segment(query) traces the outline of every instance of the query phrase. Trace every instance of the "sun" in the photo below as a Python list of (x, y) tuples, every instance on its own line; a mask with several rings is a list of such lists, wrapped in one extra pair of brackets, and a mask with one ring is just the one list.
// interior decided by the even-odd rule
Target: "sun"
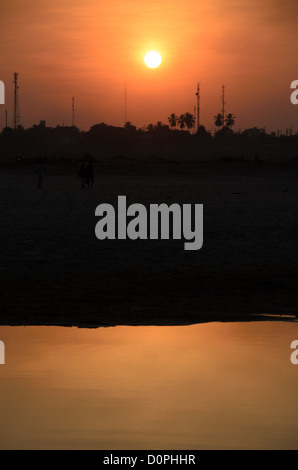
[(158, 52), (154, 51), (150, 51), (145, 55), (144, 60), (145, 64), (150, 68), (156, 68), (161, 64), (162, 60), (161, 56)]

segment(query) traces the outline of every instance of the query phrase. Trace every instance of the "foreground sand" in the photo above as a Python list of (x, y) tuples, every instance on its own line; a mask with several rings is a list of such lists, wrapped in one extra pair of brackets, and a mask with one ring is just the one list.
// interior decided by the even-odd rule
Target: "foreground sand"
[[(294, 163), (279, 164), (240, 162), (240, 163), (184, 165), (178, 164), (102, 164), (96, 166), (95, 186), (93, 190), (82, 190), (77, 179), (78, 164), (48, 166), (43, 189), (37, 190), (33, 166), (21, 164), (0, 167), (1, 265), (1, 299), (0, 324), (47, 324), (89, 326), (123, 324), (179, 324), (220, 319), (250, 319), (252, 314), (297, 314), (298, 252), (298, 166)], [(94, 214), (96, 206), (104, 201), (116, 205), (118, 195), (126, 195), (129, 203), (138, 202), (147, 206), (151, 203), (204, 203), (204, 247), (197, 252), (183, 251), (183, 241), (98, 241), (94, 233), (96, 219)]]

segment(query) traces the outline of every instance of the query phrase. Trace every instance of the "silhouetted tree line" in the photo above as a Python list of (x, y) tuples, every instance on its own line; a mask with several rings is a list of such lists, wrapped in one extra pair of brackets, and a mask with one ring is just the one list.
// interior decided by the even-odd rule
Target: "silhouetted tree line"
[(264, 153), (268, 156), (276, 154), (282, 157), (283, 153), (292, 157), (296, 157), (298, 134), (285, 136), (274, 133), (268, 134), (262, 129), (256, 127), (242, 131), (232, 131), (236, 118), (231, 114), (227, 114), (225, 118), (220, 114), (215, 116), (215, 124), (218, 129), (213, 136), (202, 124), (194, 133), (195, 121), (194, 116), (190, 113), (185, 113), (178, 116), (173, 112), (168, 119), (168, 125), (159, 121), (155, 124), (151, 123), (142, 128), (138, 128), (130, 122), (125, 123), (124, 127), (117, 127), (101, 123), (93, 125), (88, 131), (81, 131), (76, 127), (58, 126), (54, 128), (40, 125), (35, 125), (27, 129), (20, 126), (18, 129), (4, 128), (0, 135), (0, 157), (5, 156), (17, 158), (26, 158), (46, 157), (54, 160), (90, 158), (101, 159), (116, 156), (136, 156), (163, 155), (169, 157), (181, 154), (187, 158), (190, 153), (195, 158), (196, 152), (201, 155), (205, 152), (207, 156), (213, 155), (236, 155)]

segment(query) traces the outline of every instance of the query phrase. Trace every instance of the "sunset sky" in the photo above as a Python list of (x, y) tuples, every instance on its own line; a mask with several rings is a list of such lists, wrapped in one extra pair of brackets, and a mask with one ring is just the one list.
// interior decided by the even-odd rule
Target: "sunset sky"
[[(297, 130), (298, 107), (290, 103), (290, 83), (298, 77), (296, 58), (298, 0), (189, 0), (185, 2), (174, 0), (105, 0), (2, 0), (0, 10), (0, 79), (6, 84), (6, 106), (0, 105), (0, 128), (4, 127), (4, 112), (8, 110), (8, 124), (12, 125), (13, 85), (13, 72), (19, 72), (21, 121), (26, 128), (45, 119), (48, 126), (71, 125), (71, 104), (73, 95), (76, 101), (76, 124), (87, 131), (91, 125), (100, 122), (121, 126), (124, 122), (124, 90), (127, 85), (127, 119), (139, 127), (162, 120), (165, 124), (170, 113), (193, 112), (197, 80), (201, 86), (201, 121), (209, 130), (214, 127), (213, 116), (221, 110), (221, 85), (226, 85), (226, 111), (236, 115), (235, 129), (257, 126), (272, 130), (290, 128)], [(151, 50), (157, 50), (162, 55), (162, 65), (156, 69), (150, 69), (144, 65), (144, 54)]]

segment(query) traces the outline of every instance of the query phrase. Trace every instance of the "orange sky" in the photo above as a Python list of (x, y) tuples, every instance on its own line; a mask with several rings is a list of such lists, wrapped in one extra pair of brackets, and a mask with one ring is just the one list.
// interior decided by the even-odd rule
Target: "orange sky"
[[(71, 124), (71, 102), (73, 94), (76, 99), (76, 125), (87, 130), (92, 124), (103, 121), (113, 125), (124, 125), (124, 84), (127, 83), (127, 118), (139, 127), (160, 120), (166, 123), (169, 113), (193, 112), (197, 79), (201, 84), (201, 121), (208, 128), (213, 128), (213, 115), (220, 111), (221, 84), (226, 84), (226, 111), (236, 114), (236, 129), (256, 125), (270, 130), (291, 127), (297, 130), (296, 123), (298, 108), (290, 103), (290, 83), (298, 77), (298, 72), (295, 66), (298, 10), (297, 0), (190, 0), (183, 2), (176, 0), (110, 0), (106, 2), (99, 0), (2, 0), (1, 4), (0, 29), (0, 78), (6, 84), (6, 106), (0, 106), (0, 129), (4, 123), (4, 110), (8, 109), (9, 125), (12, 120), (12, 76), (15, 71), (20, 74), (20, 100), (22, 123), (26, 128), (44, 118), (48, 125)], [(152, 49), (158, 50), (164, 60), (158, 69), (149, 69), (144, 65), (143, 58), (146, 52)]]

